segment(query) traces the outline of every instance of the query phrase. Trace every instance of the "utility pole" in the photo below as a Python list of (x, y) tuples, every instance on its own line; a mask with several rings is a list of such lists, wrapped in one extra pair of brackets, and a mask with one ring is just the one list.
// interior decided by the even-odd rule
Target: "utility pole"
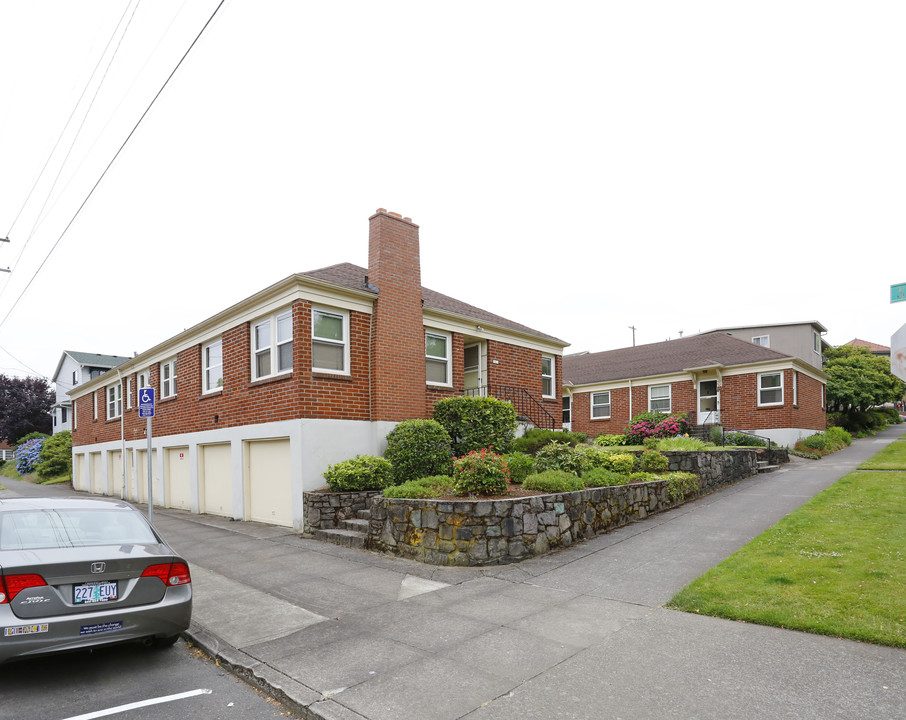
[(632, 331), (632, 342), (633, 348), (636, 345), (635, 336), (636, 327), (634, 326), (628, 326)]

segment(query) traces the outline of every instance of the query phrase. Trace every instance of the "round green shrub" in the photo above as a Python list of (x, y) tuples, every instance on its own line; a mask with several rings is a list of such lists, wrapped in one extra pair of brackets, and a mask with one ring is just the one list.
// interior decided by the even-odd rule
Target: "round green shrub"
[(453, 455), (450, 436), (441, 424), (434, 420), (418, 419), (411, 419), (399, 423), (387, 436), (387, 447), (383, 455), (393, 465), (392, 474), (396, 484), (423, 477), (437, 475), (449, 475), (452, 470)]
[(502, 495), (509, 491), (509, 469), (505, 458), (487, 449), (482, 449), (477, 451), (473, 451), (464, 456), (454, 459), (453, 466), (453, 484), (455, 495)]
[(634, 469), (636, 464), (636, 458), (633, 454), (627, 453), (608, 453), (604, 467), (615, 472), (625, 474), (631, 473)]
[(603, 447), (624, 445), (626, 440), (626, 434), (602, 434), (594, 438), (593, 443), (594, 445)]
[(41, 449), (37, 469), (38, 477), (47, 478), (71, 473), (72, 444), (70, 431), (61, 431), (46, 439)]
[(644, 450), (639, 459), (639, 467), (642, 472), (663, 472), (667, 470), (669, 466), (669, 459), (655, 450)]
[(509, 468), (511, 482), (516, 483), (522, 483), (526, 477), (534, 472), (534, 458), (530, 455), (517, 451), (505, 455), (505, 459)]
[(582, 479), (571, 473), (561, 470), (547, 470), (543, 472), (531, 475), (523, 482), (523, 488), (549, 493), (559, 493), (579, 491), (585, 489), (585, 484)]
[(345, 460), (329, 466), (323, 474), (330, 490), (336, 492), (347, 491), (381, 490), (392, 485), (392, 464), (384, 458), (364, 455), (358, 455), (354, 458)]
[(499, 453), (506, 453), (512, 449), (518, 422), (516, 411), (511, 403), (492, 397), (480, 397), (458, 396), (441, 400), (434, 404), (433, 418), (442, 425), (451, 438), (453, 455), (458, 457), (485, 448), (492, 448)]
[(584, 459), (583, 453), (567, 443), (554, 441), (549, 443), (541, 448), (535, 453), (535, 468), (539, 473), (548, 470), (564, 470), (578, 475), (581, 471)]
[(584, 472), (581, 478), (587, 488), (614, 486), (628, 484), (629, 478), (627, 475), (600, 467), (590, 469)]
[(441, 497), (454, 494), (452, 477), (448, 475), (426, 477), (409, 481), (400, 485), (385, 488), (382, 493), (384, 497), (393, 498), (423, 499)]
[(682, 500), (700, 490), (700, 479), (696, 474), (685, 472), (672, 472), (661, 475), (659, 478), (667, 481), (668, 485), (667, 494), (670, 501), (674, 502)]

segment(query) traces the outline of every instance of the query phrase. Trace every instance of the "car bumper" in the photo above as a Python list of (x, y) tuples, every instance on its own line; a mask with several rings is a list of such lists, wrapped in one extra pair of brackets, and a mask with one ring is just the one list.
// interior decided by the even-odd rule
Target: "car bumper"
[(118, 609), (105, 608), (92, 612), (22, 620), (14, 615), (8, 604), (0, 605), (0, 663), (15, 659), (89, 648), (149, 638), (174, 636), (189, 628), (192, 606), (192, 586), (188, 584), (168, 588), (163, 599), (155, 604)]

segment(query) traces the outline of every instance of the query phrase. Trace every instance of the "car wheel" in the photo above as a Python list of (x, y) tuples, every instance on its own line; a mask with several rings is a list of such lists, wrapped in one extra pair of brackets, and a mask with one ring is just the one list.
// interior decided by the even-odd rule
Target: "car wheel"
[(152, 638), (152, 646), (159, 648), (165, 648), (173, 646), (178, 640), (180, 636), (179, 634), (170, 636)]

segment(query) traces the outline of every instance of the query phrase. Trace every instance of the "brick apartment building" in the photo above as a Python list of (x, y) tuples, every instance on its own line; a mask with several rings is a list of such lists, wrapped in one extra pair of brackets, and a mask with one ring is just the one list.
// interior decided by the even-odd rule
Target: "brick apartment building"
[(821, 369), (804, 360), (722, 332), (714, 332), (669, 341), (603, 352), (564, 356), (564, 419), (572, 430), (587, 433), (590, 438), (603, 434), (621, 434), (632, 417), (640, 413), (655, 410), (667, 413), (685, 412), (694, 425), (720, 424), (727, 429), (753, 432), (782, 445), (793, 445), (797, 439), (826, 429), (826, 375)]
[(302, 491), (323, 487), (326, 465), (360, 454), (381, 454), (387, 434), (398, 421), (429, 416), (436, 400), (467, 392), (510, 398), (529, 422), (560, 427), (562, 355), (566, 342), (420, 286), (419, 228), (408, 218), (380, 209), (370, 218), (368, 269), (345, 263), (291, 276), (71, 390), (74, 484), (77, 489), (146, 502), (148, 481), (146, 420), (138, 415), (138, 391), (146, 386), (156, 390), (151, 469), (153, 499), (157, 505), (302, 528)]

